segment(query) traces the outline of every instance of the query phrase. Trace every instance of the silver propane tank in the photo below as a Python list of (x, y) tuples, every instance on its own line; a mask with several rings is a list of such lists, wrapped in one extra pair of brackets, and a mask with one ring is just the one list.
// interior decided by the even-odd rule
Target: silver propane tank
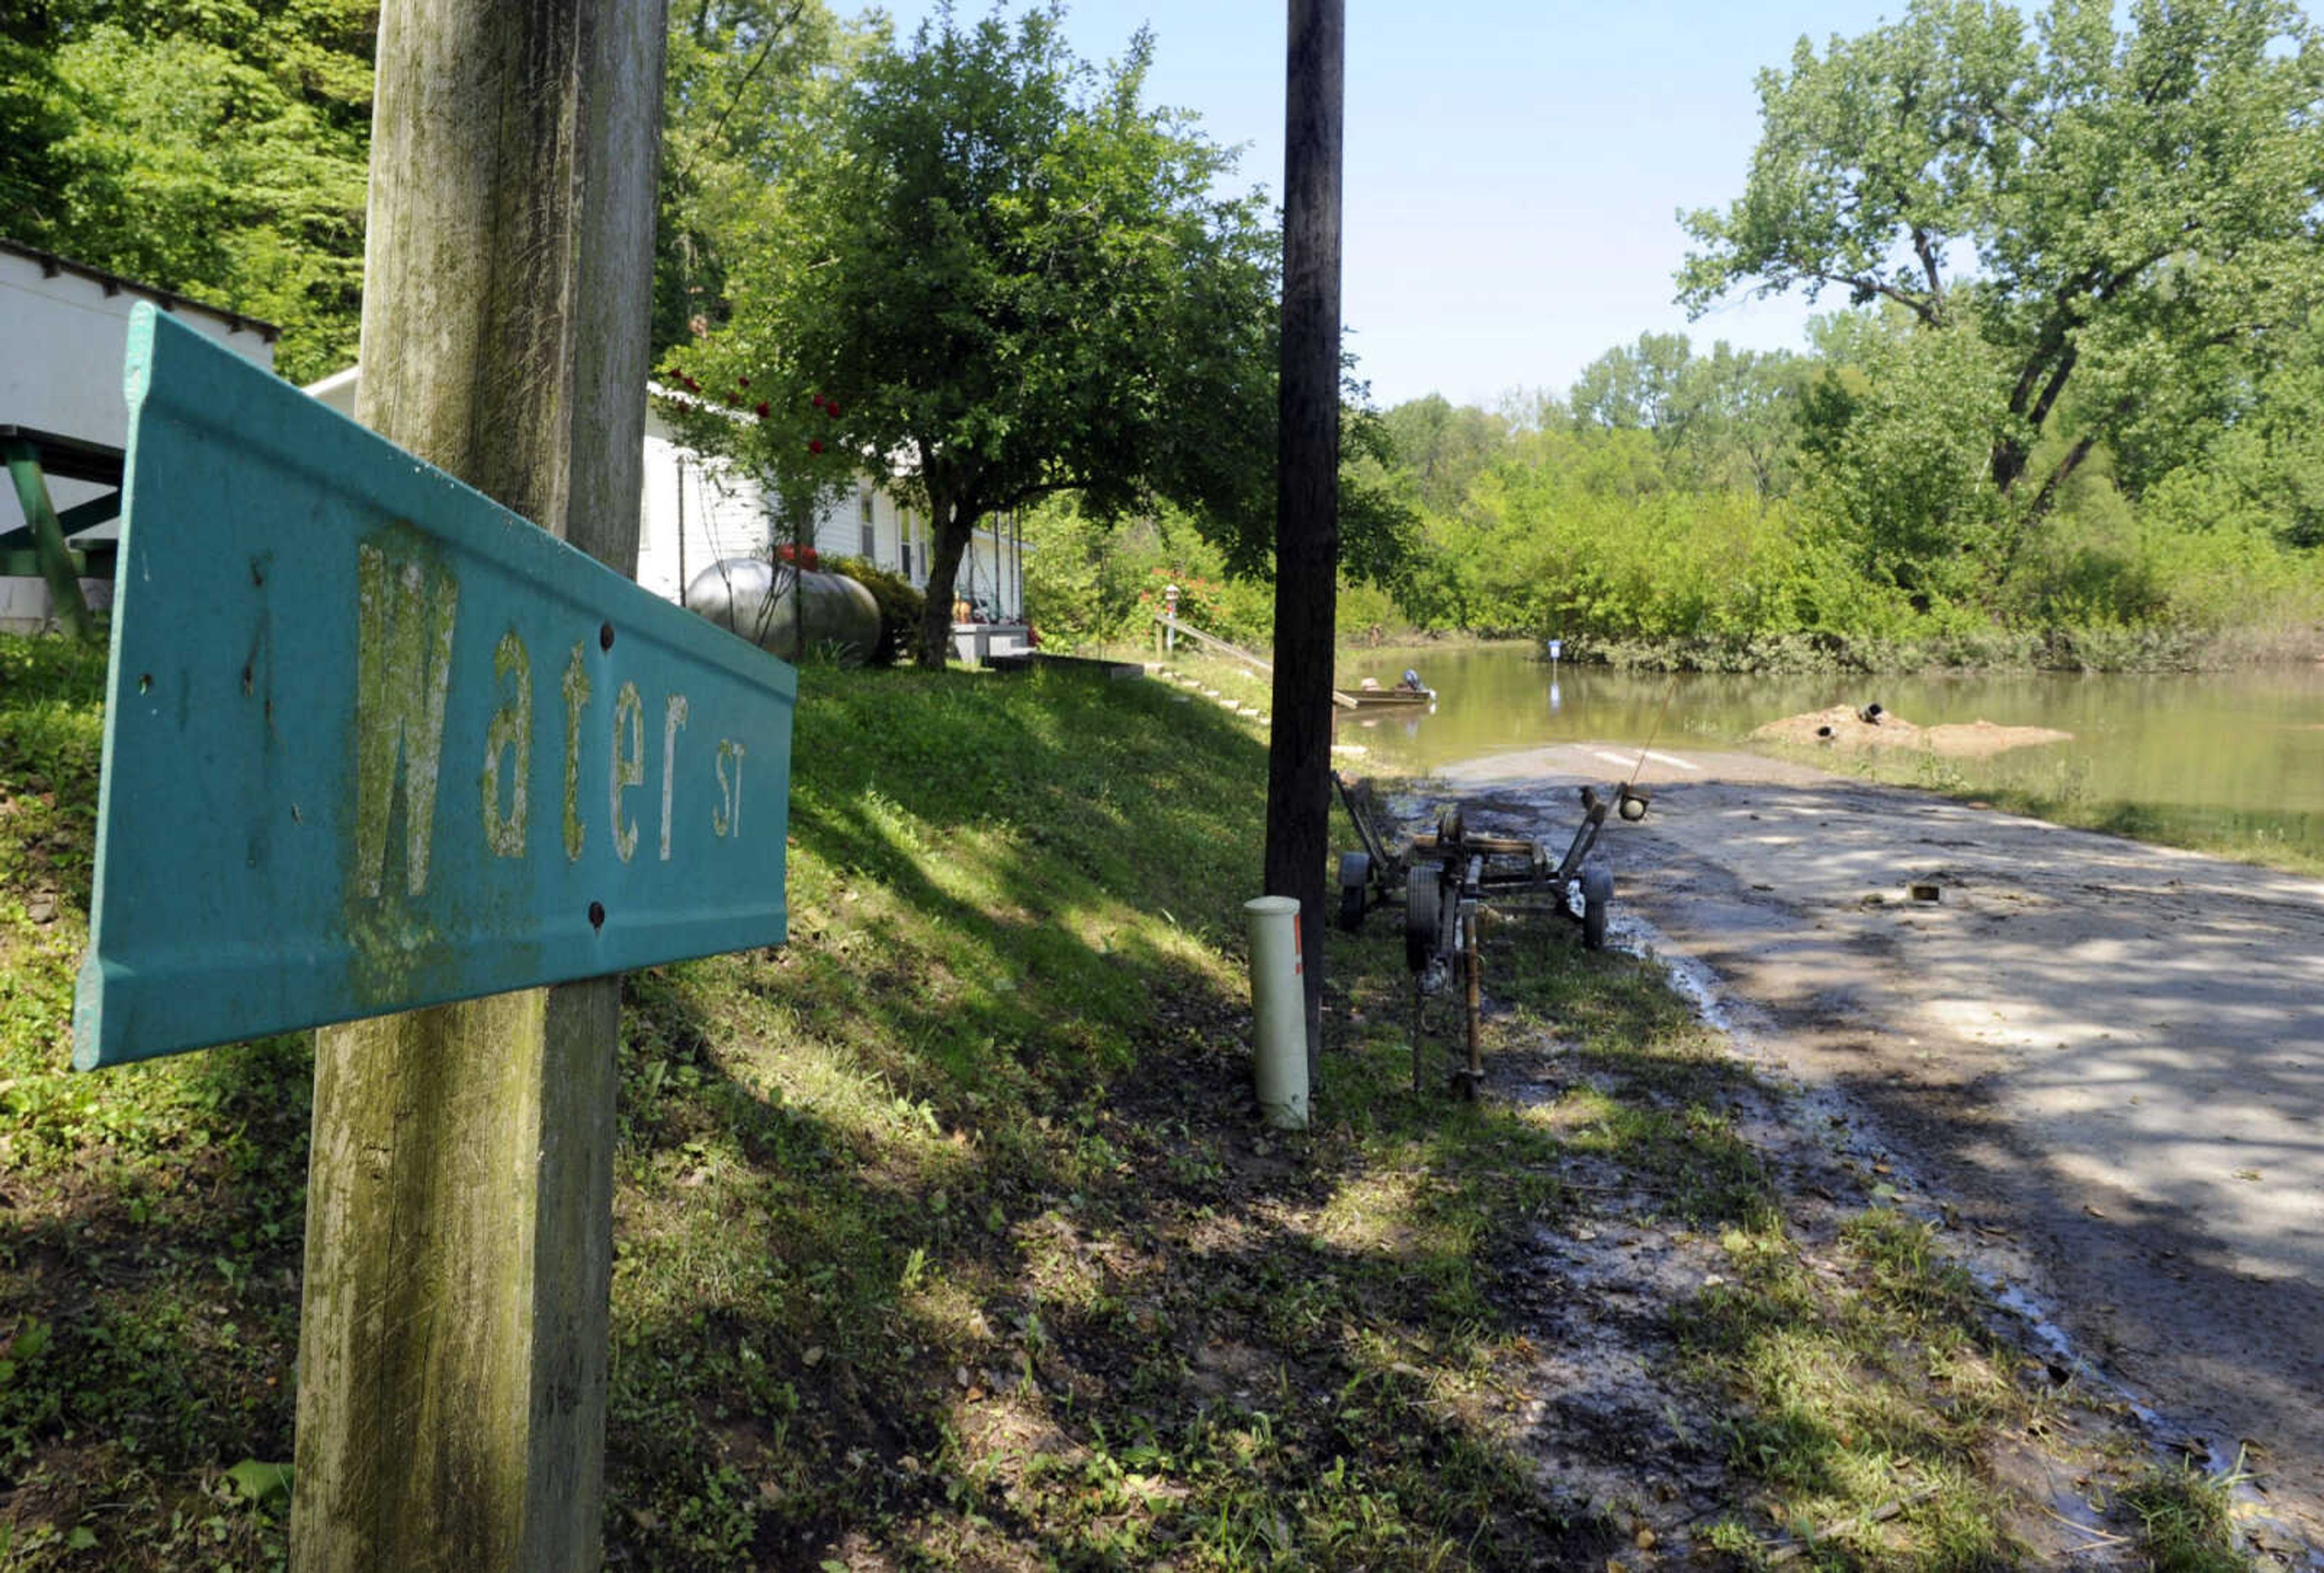
[(881, 625), (879, 606), (869, 590), (852, 578), (750, 558), (724, 559), (696, 577), (685, 590), (684, 606), (783, 659), (796, 661), (807, 653), (827, 651), (844, 665), (867, 662), (878, 643)]

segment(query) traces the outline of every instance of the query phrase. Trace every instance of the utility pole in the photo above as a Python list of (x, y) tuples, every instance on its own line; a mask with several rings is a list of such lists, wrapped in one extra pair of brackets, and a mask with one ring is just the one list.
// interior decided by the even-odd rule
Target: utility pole
[[(580, 1569), (599, 1562), (619, 978), (604, 977), (323, 1029), (318, 1037), (290, 1557), (300, 1569)], [(358, 412), (364, 424), (626, 575), (635, 568), (665, 31), (664, 0), (388, 0), (381, 17)], [(472, 762), (456, 779), (473, 795)]]
[(1286, 132), (1284, 274), (1280, 353), (1276, 625), (1265, 892), (1299, 900), (1311, 1088), (1319, 1077), (1323, 922), (1326, 897), (1337, 565), (1340, 430), (1342, 203), (1345, 32), (1344, 0), (1289, 0)]

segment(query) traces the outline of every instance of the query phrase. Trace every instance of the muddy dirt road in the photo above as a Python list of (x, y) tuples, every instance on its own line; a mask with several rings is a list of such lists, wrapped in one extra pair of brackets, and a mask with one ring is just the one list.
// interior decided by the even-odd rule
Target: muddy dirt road
[[(2226, 1465), (2241, 1447), (2276, 1513), (2324, 1550), (2324, 884), (2210, 858), (2076, 831), (1754, 757), (1663, 750), (1646, 768), (1656, 796), (1647, 822), (1609, 828), (1618, 900), (1771, 1022), (1779, 1055), (1803, 1081), (1841, 1090), (1950, 1208), (1963, 1246), (2039, 1301), (2089, 1361), (2160, 1413), (2163, 1430)], [(1623, 777), (1635, 755), (1564, 745), (1491, 758), (1438, 773), (1495, 820), (1570, 827), (1572, 783)], [(1936, 885), (1936, 902), (1911, 899), (1914, 883)]]

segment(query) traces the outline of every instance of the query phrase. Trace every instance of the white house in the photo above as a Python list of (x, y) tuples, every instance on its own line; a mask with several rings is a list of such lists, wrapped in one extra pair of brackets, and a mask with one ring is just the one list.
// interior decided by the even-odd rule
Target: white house
[[(655, 593), (676, 602), (694, 578), (723, 558), (767, 558), (777, 537), (778, 523), (756, 479), (723, 458), (683, 446), (661, 409), (663, 400), (684, 396), (656, 385), (648, 404), (637, 581)], [(928, 521), (866, 475), (853, 493), (825, 505), (815, 523), (813, 544), (818, 555), (860, 557), (926, 589), (929, 551)], [(1010, 646), (1013, 626), (1022, 622), (1022, 542), (1013, 520), (1003, 516), (978, 531), (956, 576), (955, 596), (979, 611), (974, 622), (1001, 627), (964, 643), (964, 652), (976, 656)], [(309, 386), (308, 393), (352, 417), (360, 373), (352, 367)]]
[[(926, 589), (931, 545), (928, 521), (866, 476), (859, 479), (854, 494), (826, 505), (815, 524), (814, 544), (818, 554), (858, 556), (903, 576), (917, 588)], [(1022, 537), (1013, 515), (988, 519), (974, 533), (955, 575), (954, 599), (970, 604), (977, 622), (1020, 623), (1023, 605)]]
[[(126, 444), (127, 413), (122, 389), (127, 318), (135, 301), (152, 300), (204, 334), (270, 370), (278, 328), (10, 241), (0, 242), (0, 424), (118, 449)], [(638, 580), (674, 602), (692, 578), (722, 558), (766, 556), (777, 528), (755, 480), (724, 460), (682, 447), (653, 401), (649, 402)], [(928, 522), (866, 475), (852, 495), (826, 505), (816, 523), (813, 542), (819, 555), (862, 557), (925, 589), (929, 555)], [(967, 654), (1008, 648), (1023, 607), (1022, 542), (1012, 520), (1003, 516), (977, 532), (956, 576), (955, 593), (983, 630), (962, 643)], [(51, 615), (46, 584), (38, 578), (0, 577), (0, 631), (37, 631)], [(360, 371), (352, 367), (308, 387), (309, 393), (352, 418)], [(102, 485), (54, 477), (47, 484), (60, 513), (106, 493)], [(25, 524), (13, 486), (0, 486), (0, 537)], [(75, 534), (72, 543), (83, 546), (118, 539), (117, 519)], [(83, 593), (93, 608), (109, 604), (110, 584), (84, 579)]]
[[(64, 437), (116, 450), (126, 444), (127, 414), (123, 388), (128, 315), (138, 300), (152, 301), (188, 325), (270, 371), (278, 329), (270, 324), (8, 241), (0, 240), (0, 425)], [(0, 631), (35, 632), (52, 615), (47, 588), (42, 578), (0, 577)], [(110, 488), (84, 481), (49, 477), (50, 498), (60, 513), (105, 494)], [(25, 523), (14, 486), (0, 484), (0, 537), (20, 530)], [(83, 545), (118, 539), (117, 519), (75, 534), (72, 544)], [(93, 607), (109, 604), (111, 585), (85, 579), (82, 592)]]

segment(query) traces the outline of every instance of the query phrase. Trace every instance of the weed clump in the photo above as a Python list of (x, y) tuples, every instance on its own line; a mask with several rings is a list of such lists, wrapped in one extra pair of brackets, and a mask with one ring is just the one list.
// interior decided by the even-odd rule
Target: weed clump
[(2224, 1476), (2212, 1476), (2185, 1463), (2175, 1468), (2156, 1466), (2118, 1494), (2117, 1502), (2135, 1518), (2140, 1541), (2156, 1573), (2250, 1573), (2255, 1564), (2238, 1545), (2230, 1511), (2233, 1487), (2245, 1478), (2239, 1467)]

